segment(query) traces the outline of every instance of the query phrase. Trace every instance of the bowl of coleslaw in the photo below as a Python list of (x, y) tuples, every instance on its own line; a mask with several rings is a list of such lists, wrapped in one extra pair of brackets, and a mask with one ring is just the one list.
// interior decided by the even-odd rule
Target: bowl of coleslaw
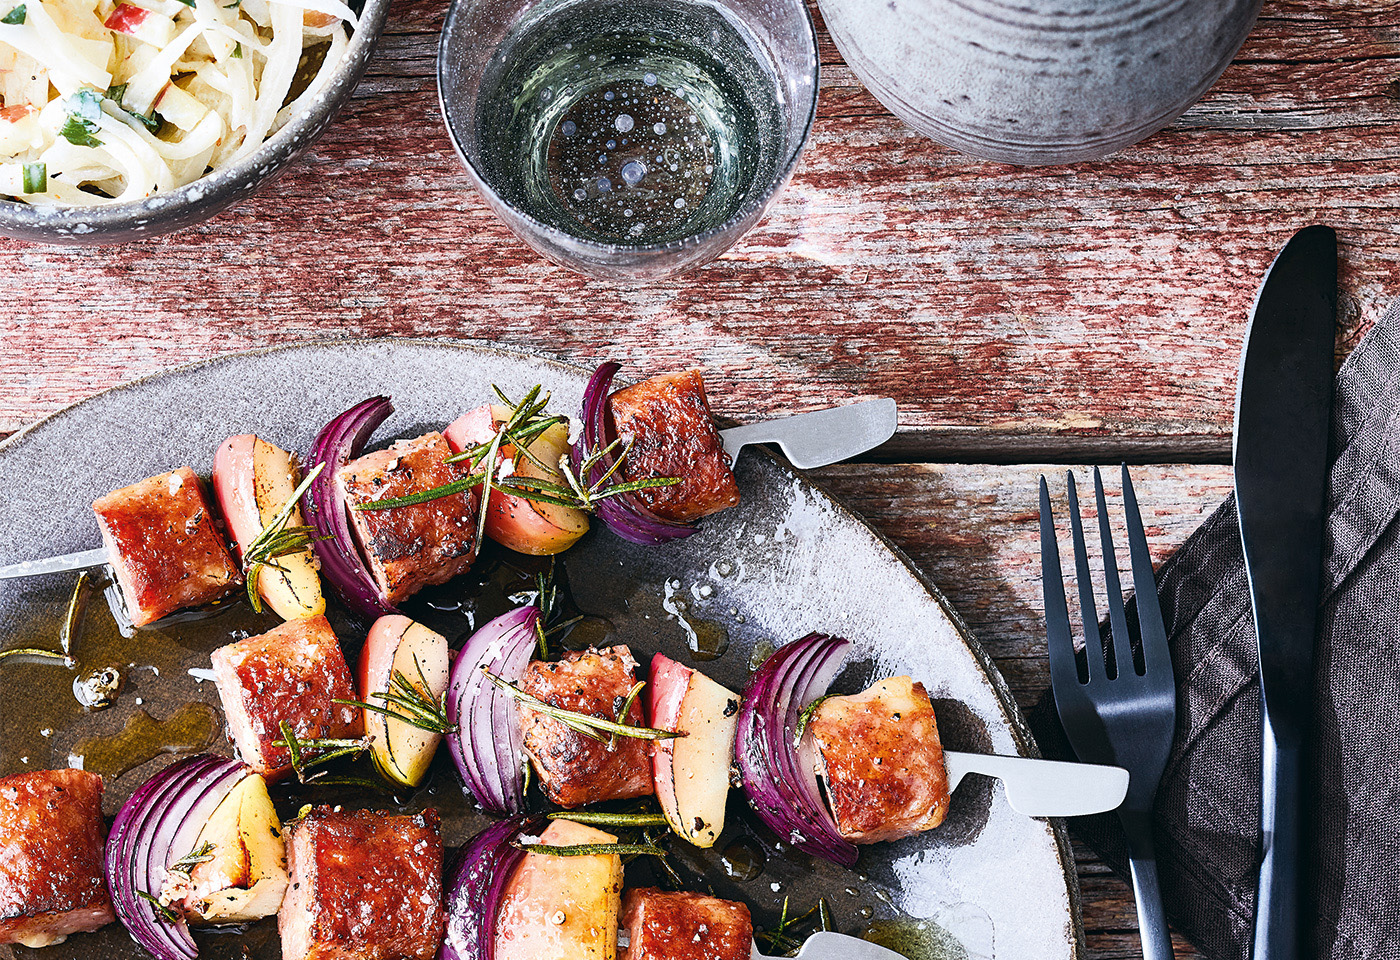
[(388, 0), (59, 0), (0, 0), (0, 235), (59, 243), (110, 243), (170, 232), (206, 219), (255, 191), (318, 137), (330, 123), (363, 74), (385, 22)]

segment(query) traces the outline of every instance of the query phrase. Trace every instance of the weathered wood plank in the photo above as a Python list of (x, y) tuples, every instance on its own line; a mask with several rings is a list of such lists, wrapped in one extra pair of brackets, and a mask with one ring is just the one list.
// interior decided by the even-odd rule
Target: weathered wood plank
[(1400, 207), (1399, 7), (1378, 0), (1270, 1), (1255, 33), (1215, 90), (1167, 131), (1107, 162), (1030, 170), (970, 161), (907, 131), (860, 88), (827, 39), (820, 119), (799, 173), (769, 217), (724, 259), (690, 277), (649, 288), (623, 288), (582, 279), (541, 261), (513, 239), (476, 196), (443, 134), (435, 103), (433, 61), (442, 3), (411, 0), (396, 4), (380, 55), (345, 115), (300, 163), (257, 197), (197, 229), (164, 239), (93, 251), (0, 242), (0, 428), (13, 428), (114, 382), (226, 351), (322, 336), (450, 336), (521, 344), (582, 361), (617, 356), (639, 375), (689, 362), (709, 368), (720, 413), (740, 417), (800, 410), (847, 397), (886, 393), (901, 400), (905, 425), (887, 457), (990, 460), (1094, 458), (1225, 460), (1235, 371), (1246, 312), (1271, 255), (1295, 227), (1319, 218), (1338, 225), (1344, 238), (1342, 351), (1399, 287), (1400, 242), (1391, 225)]

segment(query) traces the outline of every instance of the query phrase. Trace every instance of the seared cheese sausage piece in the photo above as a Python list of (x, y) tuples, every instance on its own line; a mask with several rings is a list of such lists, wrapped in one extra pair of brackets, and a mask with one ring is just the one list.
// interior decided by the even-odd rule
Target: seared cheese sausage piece
[(180, 609), (212, 602), (231, 592), (242, 583), (242, 577), (215, 522), (203, 484), (188, 466), (106, 494), (92, 504), (132, 625), (144, 626)]
[(407, 496), (447, 484), (469, 474), (468, 463), (446, 463), (452, 452), (443, 434), (435, 432), (414, 439), (395, 442), (388, 449), (369, 453), (343, 466), (334, 479), (347, 503), (351, 524), (369, 567), (386, 601), (394, 605), (427, 586), (446, 582), (469, 568), (477, 554), (476, 531), (476, 505), (480, 487), (410, 506), (378, 510), (354, 509), (358, 505)]
[(285, 746), (272, 745), (283, 738), (279, 723), (286, 719), (299, 739), (354, 738), (362, 733), (362, 721), (359, 709), (331, 702), (335, 699), (357, 700), (347, 662), (325, 615), (285, 622), (265, 634), (249, 637), (215, 650), (211, 656), (216, 686), (220, 696), (230, 734), (242, 760), (266, 778), (277, 778), (289, 772), (291, 757)]
[(746, 905), (693, 892), (664, 892), (656, 888), (634, 888), (627, 891), (624, 899), (622, 925), (628, 931), (629, 944), (619, 960), (749, 960), (753, 945), (753, 933), (750, 913)]
[(104, 880), (103, 863), (104, 825), (102, 817), (102, 777), (79, 769), (27, 772), (0, 778), (0, 944), (17, 943), (36, 948), (62, 942), (69, 934), (96, 930), (116, 919)]
[(819, 704), (807, 728), (818, 744), (828, 795), (841, 835), (856, 843), (871, 843), (903, 838), (938, 826), (943, 820), (949, 804), (948, 782), (932, 704), (924, 686), (905, 676), (881, 680), (859, 695), (830, 697)]
[[(533, 711), (523, 703), (519, 705), (525, 747), (549, 799), (560, 806), (571, 808), (602, 801), (652, 795), (653, 789), (648, 741), (619, 735), (613, 742), (590, 739), (558, 720)], [(533, 661), (519, 684), (524, 692), (553, 706), (615, 722), (636, 680), (636, 663), (625, 644), (602, 649), (569, 652), (558, 662)], [(632, 725), (643, 725), (640, 697), (629, 708), (625, 722)]]
[(288, 825), (288, 862), (290, 884), (278, 915), (283, 960), (434, 960), (440, 947), (445, 921), (441, 900), (443, 857), (439, 815), (433, 808), (412, 816), (390, 815), (376, 811), (341, 812), (323, 805)]
[(662, 477), (680, 478), (680, 484), (643, 489), (637, 494), (651, 511), (662, 518), (685, 523), (736, 505), (740, 498), (730, 461), (711, 416), (700, 372), (694, 370), (660, 375), (613, 393), (608, 402), (618, 438), (631, 446), (621, 469), (628, 480)]

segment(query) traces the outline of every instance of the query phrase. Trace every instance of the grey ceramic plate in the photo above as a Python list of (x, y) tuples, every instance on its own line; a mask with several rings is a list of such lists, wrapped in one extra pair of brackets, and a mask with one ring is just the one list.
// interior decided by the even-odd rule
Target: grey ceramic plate
[[(756, 653), (815, 630), (849, 637), (857, 649), (833, 689), (852, 693), (878, 677), (910, 672), (934, 695), (944, 742), (949, 748), (1014, 753), (1030, 751), (1031, 740), (994, 669), (937, 592), (867, 525), (770, 457), (749, 452), (737, 464), (743, 504), (712, 519), (697, 536), (654, 549), (631, 546), (602, 529), (592, 531), (563, 558), (574, 601), (592, 618), (581, 627), (595, 641), (610, 633), (643, 656), (659, 650), (687, 663), (691, 630), (704, 641), (727, 636), (727, 652), (702, 666), (719, 681), (740, 689)], [(206, 472), (216, 446), (230, 434), (252, 431), (290, 449), (305, 450), (322, 422), (371, 393), (390, 394), (398, 409), (372, 443), (436, 428), (486, 398), (493, 383), (515, 397), (538, 381), (553, 391), (558, 410), (577, 410), (587, 372), (557, 362), (495, 349), (421, 340), (310, 344), (226, 357), (113, 389), (60, 412), (0, 446), (0, 563), (90, 548), (100, 543), (88, 503), (105, 491), (184, 463)], [(772, 926), (785, 896), (800, 911), (827, 897), (841, 931), (901, 939), (915, 956), (1054, 959), (1081, 955), (1075, 886), (1062, 827), (1014, 814), (993, 782), (972, 777), (954, 796), (947, 823), (918, 838), (863, 848), (857, 869), (848, 871), (776, 847), (733, 793), (727, 830), (714, 850), (677, 856), (696, 884), (750, 903), (759, 927)], [(261, 632), (276, 623), (235, 602), (216, 615), (121, 638), (99, 596), (90, 606), (77, 644), (78, 674), (110, 663), (123, 669), (127, 683), (116, 705), (103, 712), (83, 712), (69, 691), (75, 674), (53, 663), (0, 663), (0, 774), (82, 761), (108, 776), (107, 814), (170, 757), (158, 749), (229, 752), (212, 687), (186, 672), (208, 667), (210, 651), (239, 631)], [(508, 592), (529, 587), (523, 572), (487, 556), (481, 576), (468, 575), (410, 608), (458, 643), (475, 622), (506, 609)], [(0, 648), (53, 645), (75, 574), (0, 583)], [(415, 796), (347, 797), (347, 802), (441, 808), (448, 844), (458, 844), (486, 821), (465, 803), (442, 751), (432, 778)], [(14, 955), (52, 960), (143, 957), (116, 925), (40, 952), (15, 948)], [(275, 925), (267, 921), (241, 933), (204, 936), (201, 956), (278, 958)], [(364, 634), (341, 615), (331, 617), (352, 659)], [(760, 874), (738, 880), (745, 859), (766, 862)], [(644, 862), (629, 867), (629, 883), (646, 882)], [(303, 796), (280, 795), (283, 808), (295, 811)]]

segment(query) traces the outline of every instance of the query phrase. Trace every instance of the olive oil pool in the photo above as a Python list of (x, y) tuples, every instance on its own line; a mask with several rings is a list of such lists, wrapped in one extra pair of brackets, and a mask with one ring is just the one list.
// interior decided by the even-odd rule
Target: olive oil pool
[(653, 246), (681, 240), (723, 225), (743, 209), (755, 190), (773, 181), (782, 158), (780, 86), (773, 64), (750, 31), (724, 12), (694, 0), (578, 0), (536, 7), (497, 50), (483, 77), (478, 118), (483, 164), (502, 197), (533, 218), (579, 239), (622, 246)]

